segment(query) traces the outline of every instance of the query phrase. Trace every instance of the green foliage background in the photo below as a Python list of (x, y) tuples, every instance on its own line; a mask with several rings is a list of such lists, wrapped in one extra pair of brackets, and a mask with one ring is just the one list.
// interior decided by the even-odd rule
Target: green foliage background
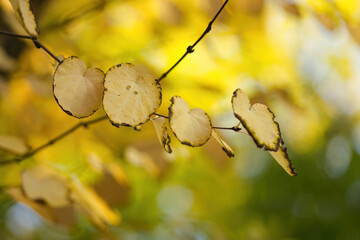
[[(298, 12), (285, 7), (285, 1), (237, 0), (229, 3), (209, 34), (197, 47), (162, 83), (163, 101), (160, 113), (166, 114), (172, 95), (180, 95), (193, 107), (200, 107), (210, 115), (215, 125), (232, 126), (237, 123), (231, 111), (231, 94), (237, 87), (245, 90), (254, 101), (267, 104), (274, 112), (298, 175), (292, 178), (265, 152), (257, 148), (250, 138), (239, 133), (223, 132), (224, 137), (235, 151), (235, 158), (229, 159), (212, 140), (202, 148), (189, 148), (179, 144), (172, 136), (173, 157), (164, 157), (151, 124), (146, 124), (140, 133), (128, 128), (116, 128), (104, 121), (87, 130), (81, 129), (62, 141), (20, 164), (1, 167), (0, 239), (189, 239), (199, 240), (212, 239), (360, 239), (360, 127), (359, 123), (360, 95), (360, 53), (355, 33), (349, 32), (351, 24), (360, 23), (360, 8), (356, 1), (297, 1)], [(135, 0), (111, 1), (100, 0), (82, 1), (63, 0), (59, 1), (35, 1), (34, 6), (41, 33), (39, 39), (57, 54), (78, 56), (90, 66), (99, 67), (105, 71), (113, 65), (124, 62), (146, 65), (159, 77), (202, 32), (221, 4), (219, 0)], [(22, 205), (17, 204), (4, 193), (7, 186), (19, 185), (22, 170), (40, 163), (54, 166), (67, 176), (76, 175), (89, 184), (97, 181), (85, 157), (90, 153), (96, 154), (105, 162), (116, 162), (122, 166), (131, 186), (130, 201), (118, 208), (123, 220), (119, 226), (111, 226), (108, 234), (98, 231), (81, 215), (75, 227), (67, 229), (46, 222)], [(0, 36), (0, 71), (8, 73), (0, 76), (0, 133), (23, 136), (31, 146), (36, 146), (78, 122), (62, 112), (52, 97), (51, 84), (53, 69), (46, 56), (29, 42), (13, 41), (13, 48), (22, 50), (15, 59), (5, 54), (11, 50), (4, 36)], [(157, 174), (147, 167), (137, 167), (127, 160), (125, 152), (130, 145), (140, 148), (154, 156)], [(13, 32), (24, 32), (11, 11), (7, 0), (0, 0), (1, 13)], [(96, 116), (103, 114), (101, 109)]]

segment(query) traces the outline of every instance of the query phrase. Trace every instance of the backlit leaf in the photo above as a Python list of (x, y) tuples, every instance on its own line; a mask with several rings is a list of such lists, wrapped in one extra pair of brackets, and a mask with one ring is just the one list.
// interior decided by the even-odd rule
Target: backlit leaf
[(171, 105), (169, 108), (169, 117), (170, 127), (174, 133), (181, 143), (187, 145), (195, 147), (196, 146), (200, 146), (204, 144), (208, 141), (211, 136), (212, 132), (212, 126), (210, 118), (204, 110), (198, 108), (190, 109), (188, 105), (182, 98), (178, 96), (174, 96), (171, 100)]
[(249, 97), (240, 89), (238, 89), (233, 93), (232, 102), (233, 110), (235, 117), (239, 119), (244, 127), (248, 132), (255, 142), (258, 147), (260, 148), (264, 147), (266, 150), (275, 151), (279, 148), (281, 137), (280, 131), (278, 123), (274, 120), (275, 116), (268, 107), (262, 104), (258, 103), (251, 106)]
[(59, 64), (54, 74), (53, 81), (53, 89), (55, 98), (61, 108), (69, 115), (79, 118), (87, 117), (91, 115), (100, 107), (103, 95), (103, 84), (104, 74), (99, 68), (91, 68), (87, 69), (85, 63), (77, 57), (69, 57)]
[(34, 36), (38, 36), (39, 32), (35, 16), (33, 11), (32, 8), (30, 0), (10, 0), (11, 3), (21, 23), (25, 29), (30, 35)]
[(148, 121), (150, 117), (159, 107), (161, 103), (161, 87), (153, 75), (141, 68), (128, 63), (124, 63), (110, 68), (106, 74), (104, 84), (105, 88), (103, 102), (104, 109), (113, 125), (118, 126), (130, 126), (134, 127)]
[(292, 176), (296, 176), (297, 174), (293, 165), (289, 157), (287, 152), (287, 148), (281, 145), (278, 150), (279, 151), (273, 152), (275, 151), (269, 151), (269, 152), (273, 157), (281, 166), (288, 174)]

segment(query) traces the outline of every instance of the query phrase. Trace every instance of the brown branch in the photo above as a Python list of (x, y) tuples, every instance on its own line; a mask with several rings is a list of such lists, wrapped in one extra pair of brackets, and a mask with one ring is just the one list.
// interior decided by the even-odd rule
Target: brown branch
[(69, 129), (65, 131), (57, 136), (51, 139), (47, 142), (21, 156), (12, 158), (4, 161), (0, 161), (0, 165), (4, 165), (21, 162), (22, 161), (34, 155), (40, 151), (54, 144), (60, 140), (67, 136), (81, 127), (85, 128), (89, 126), (104, 120), (107, 119), (107, 116), (103, 116), (101, 117), (87, 121), (81, 121)]
[(55, 60), (59, 63), (61, 62), (52, 52), (39, 41), (37, 37), (28, 35), (22, 35), (9, 32), (4, 31), (0, 31), (0, 35), (3, 35), (17, 38), (26, 39), (32, 40), (37, 49), (42, 49), (48, 54)]
[(194, 49), (197, 44), (205, 37), (205, 35), (211, 31), (212, 25), (220, 14), (228, 2), (230, 0), (226, 0), (218, 11), (214, 17), (209, 23), (207, 27), (200, 37), (191, 45), (187, 47), (186, 51), (180, 58), (171, 68), (161, 75), (161, 77), (156, 80), (159, 81), (160, 81), (166, 77), (182, 60), (189, 54), (194, 52)]

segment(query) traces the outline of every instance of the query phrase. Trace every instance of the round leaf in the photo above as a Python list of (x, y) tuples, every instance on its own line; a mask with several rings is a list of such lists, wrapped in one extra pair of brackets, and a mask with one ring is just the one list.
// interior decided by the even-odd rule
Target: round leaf
[(32, 9), (31, 2), (28, 0), (10, 0), (11, 3), (21, 23), (27, 32), (31, 35), (37, 37), (39, 32), (36, 20), (34, 13)]
[(62, 207), (66, 206), (70, 204), (68, 193), (69, 190), (66, 181), (59, 175), (55, 172), (48, 168), (40, 166), (34, 168), (29, 170), (25, 170), (22, 175), (22, 185), (24, 192), (29, 199), (36, 200), (42, 200), (46, 202), (49, 206), (56, 207)]
[(105, 89), (103, 101), (104, 109), (113, 125), (117, 126), (130, 126), (134, 127), (148, 121), (150, 117), (159, 107), (161, 103), (161, 86), (156, 80), (154, 76), (148, 73), (141, 68), (128, 63), (124, 63), (110, 68), (106, 74), (104, 83)]
[(233, 111), (236, 117), (240, 120), (242, 124), (249, 134), (253, 139), (259, 148), (265, 147), (266, 150), (275, 151), (279, 148), (281, 137), (279, 126), (279, 124), (274, 120), (275, 116), (268, 107), (262, 104), (258, 103), (251, 106), (249, 97), (240, 89), (237, 89), (233, 94), (232, 101)]
[(103, 94), (103, 84), (104, 74), (99, 68), (92, 68), (86, 69), (85, 63), (77, 57), (69, 57), (59, 64), (54, 74), (53, 83), (53, 89), (55, 98), (61, 108), (70, 115), (79, 118), (83, 118), (91, 115), (100, 107)]
[(174, 96), (171, 100), (172, 104), (169, 108), (169, 115), (170, 127), (174, 133), (181, 143), (187, 145), (195, 147), (196, 146), (200, 146), (204, 144), (208, 141), (211, 136), (212, 132), (212, 126), (211, 121), (209, 117), (206, 112), (198, 108), (190, 109), (188, 105), (182, 98), (178, 96)]

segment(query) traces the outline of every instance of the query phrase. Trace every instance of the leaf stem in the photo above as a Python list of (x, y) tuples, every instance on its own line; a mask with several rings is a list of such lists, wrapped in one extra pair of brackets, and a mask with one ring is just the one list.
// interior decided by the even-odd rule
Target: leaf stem
[(54, 144), (60, 140), (67, 136), (81, 127), (87, 128), (89, 126), (95, 124), (104, 120), (107, 119), (107, 116), (104, 116), (88, 121), (81, 121), (69, 129), (65, 131), (57, 136), (51, 139), (47, 142), (21, 156), (10, 159), (4, 161), (0, 161), (0, 165), (4, 165), (21, 162), (22, 161), (34, 155), (40, 151)]
[(160, 78), (157, 79), (158, 82), (165, 78), (188, 54), (193, 53), (195, 49), (194, 49), (197, 44), (205, 37), (205, 35), (211, 31), (212, 25), (220, 14), (228, 2), (230, 0), (226, 0), (218, 11), (214, 17), (209, 23), (207, 27), (200, 37), (191, 45), (188, 46), (185, 53), (181, 56), (179, 60), (168, 70), (164, 73), (162, 74)]
[(4, 31), (0, 31), (0, 35), (4, 35), (17, 38), (26, 39), (32, 40), (37, 49), (42, 49), (50, 56), (59, 63), (61, 62), (52, 52), (39, 41), (37, 37), (33, 36), (26, 35), (22, 35), (9, 32)]

